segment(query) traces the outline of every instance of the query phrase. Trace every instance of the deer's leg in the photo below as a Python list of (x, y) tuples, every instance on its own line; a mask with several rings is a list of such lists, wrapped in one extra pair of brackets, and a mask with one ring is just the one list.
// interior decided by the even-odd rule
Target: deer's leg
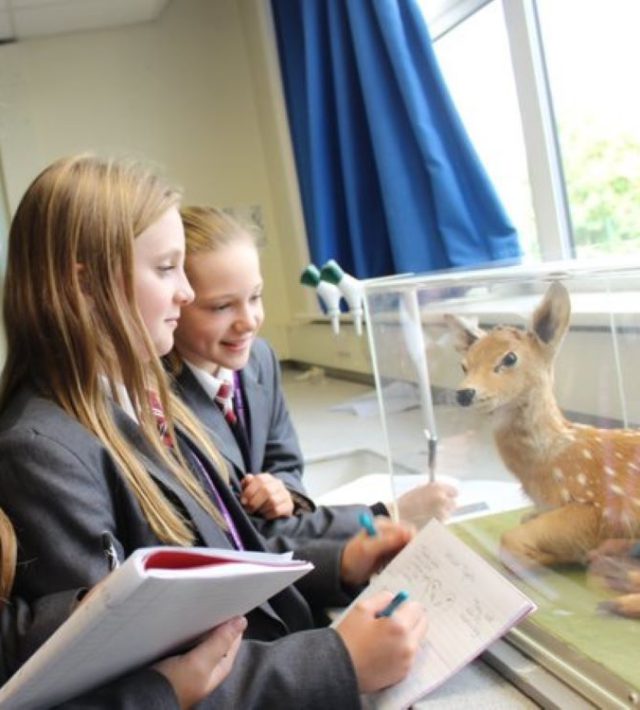
[(598, 605), (599, 609), (610, 611), (621, 616), (632, 618), (640, 618), (640, 593), (633, 593), (620, 596), (612, 600), (602, 602)]
[(634, 538), (609, 538), (600, 543), (600, 545), (589, 554), (589, 559), (596, 559), (605, 556), (627, 556), (636, 545), (640, 543), (640, 539)]
[(606, 583), (607, 586), (618, 591), (626, 593), (636, 593), (640, 592), (640, 560), (630, 557), (620, 556), (616, 557), (610, 556), (603, 556), (590, 563), (589, 568), (589, 575)]
[(585, 563), (587, 551), (596, 546), (599, 540), (600, 515), (592, 506), (575, 503), (571, 503), (541, 514), (503, 534), (501, 541), (501, 554), (506, 563), (511, 559), (525, 565), (542, 565), (547, 566), (566, 563)]

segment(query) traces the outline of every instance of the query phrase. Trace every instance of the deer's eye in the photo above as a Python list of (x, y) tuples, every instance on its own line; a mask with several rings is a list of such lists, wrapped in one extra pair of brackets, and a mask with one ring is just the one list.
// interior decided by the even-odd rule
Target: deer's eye
[(517, 360), (518, 360), (517, 355), (513, 352), (509, 352), (502, 358), (501, 364), (506, 367), (511, 367), (516, 364)]

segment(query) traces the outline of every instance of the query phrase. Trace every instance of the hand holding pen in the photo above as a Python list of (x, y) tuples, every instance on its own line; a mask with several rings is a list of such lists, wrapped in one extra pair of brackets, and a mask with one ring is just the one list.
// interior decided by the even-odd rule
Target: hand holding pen
[(344, 585), (359, 586), (367, 582), (373, 574), (386, 565), (415, 535), (415, 530), (412, 526), (402, 522), (396, 523), (385, 517), (378, 517), (374, 519), (369, 516), (367, 521), (368, 531), (363, 527), (362, 531), (348, 541), (344, 548), (341, 563), (341, 580)]
[(336, 630), (344, 642), (351, 657), (358, 678), (360, 693), (374, 692), (402, 680), (410, 670), (418, 650), (426, 635), (428, 627), (426, 613), (421, 605), (408, 599), (404, 592), (394, 595), (388, 591), (381, 591), (355, 604), (337, 626)]
[(375, 617), (378, 618), (386, 618), (391, 617), (396, 610), (406, 601), (408, 600), (409, 596), (407, 592), (403, 590), (398, 592), (384, 608), (376, 612)]

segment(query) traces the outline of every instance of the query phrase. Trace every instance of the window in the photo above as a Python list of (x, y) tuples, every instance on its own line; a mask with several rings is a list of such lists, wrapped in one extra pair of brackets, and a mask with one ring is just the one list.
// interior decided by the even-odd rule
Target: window
[(433, 45), (449, 88), (470, 137), (511, 218), (519, 233), (525, 253), (530, 256), (538, 256), (535, 226), (520, 114), (502, 6), (496, 2), (492, 2), (477, 12), (453, 31), (443, 36)]
[(561, 0), (443, 0), (435, 3), (421, 0), (442, 70), (471, 138), (521, 236), (523, 247), (529, 259), (594, 258), (640, 255), (640, 102), (634, 89), (635, 69), (640, 63), (640, 46), (634, 38), (640, 19), (640, 4), (635, 0)]
[(637, 68), (640, 64), (640, 46), (637, 41), (637, 32), (640, 25), (640, 4), (635, 0), (593, 0), (587, 3), (577, 0), (538, 0), (539, 18), (566, 182), (576, 256), (586, 258), (603, 254), (640, 254), (640, 100), (634, 87), (637, 82)]

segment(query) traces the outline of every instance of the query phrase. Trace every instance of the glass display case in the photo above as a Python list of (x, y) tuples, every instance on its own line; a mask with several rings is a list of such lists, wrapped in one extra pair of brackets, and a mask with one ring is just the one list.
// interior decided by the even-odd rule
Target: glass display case
[(579, 267), (562, 263), (538, 267), (514, 267), (365, 281), (366, 318), (394, 495), (424, 481), (430, 470), (438, 481), (453, 479), (459, 487), (459, 507), (449, 526), (535, 601), (539, 609), (509, 635), (507, 639), (600, 708), (640, 706), (640, 432), (640, 379), (636, 373), (640, 354), (640, 266)]

